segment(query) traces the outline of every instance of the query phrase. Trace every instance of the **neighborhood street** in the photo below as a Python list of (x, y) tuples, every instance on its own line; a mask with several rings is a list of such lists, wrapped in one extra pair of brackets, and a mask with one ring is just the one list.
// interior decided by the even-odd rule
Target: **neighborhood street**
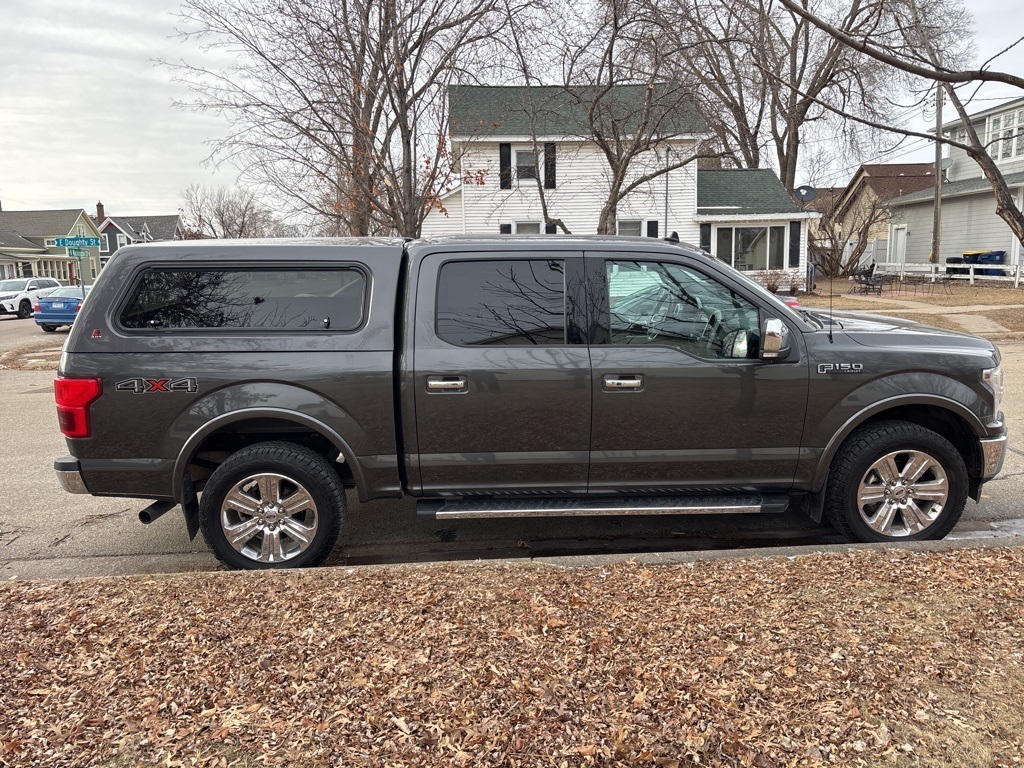
[[(58, 485), (52, 469), (53, 458), (68, 453), (56, 425), (52, 389), (53, 370), (0, 370), (0, 495), (0, 577), (58, 577), (214, 569), (219, 566), (200, 538), (190, 543), (179, 510), (173, 510), (147, 527), (138, 521), (137, 513), (147, 502), (66, 494)], [(418, 519), (410, 501), (379, 501), (361, 506), (351, 499), (341, 541), (329, 564), (348, 564), (507, 557), (514, 558), (590, 554), (618, 554), (803, 545), (832, 545), (843, 541), (830, 527), (815, 525), (798, 514), (754, 516), (671, 516), (612, 519), (584, 518), (436, 522)], [(1007, 386), (1004, 404), (1012, 439), (1003, 473), (986, 487), (982, 505), (971, 502), (951, 538), (980, 538), (1024, 535), (1020, 500), (1024, 494), (1024, 456), (1019, 437), (1024, 430), (1024, 341), (1001, 343)], [(21, 357), (45, 365), (67, 333), (43, 334), (32, 321), (0, 320), (0, 353), (38, 343), (45, 349)]]

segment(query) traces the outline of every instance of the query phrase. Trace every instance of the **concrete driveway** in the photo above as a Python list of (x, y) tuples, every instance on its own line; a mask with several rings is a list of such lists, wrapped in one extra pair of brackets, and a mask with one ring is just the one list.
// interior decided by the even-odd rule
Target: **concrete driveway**
[[(68, 452), (56, 425), (52, 393), (53, 371), (0, 370), (0, 557), (0, 577), (59, 577), (208, 569), (219, 567), (201, 539), (189, 542), (180, 511), (173, 510), (148, 527), (138, 522), (137, 513), (147, 502), (130, 499), (104, 499), (66, 494), (60, 489), (52, 472), (52, 460)], [(561, 519), (436, 522), (417, 519), (410, 501), (389, 501), (360, 505), (351, 499), (342, 539), (330, 562), (334, 564), (504, 557), (531, 557), (570, 554), (610, 554), (763, 547), (800, 544), (829, 545), (842, 541), (828, 526), (817, 526), (798, 515)], [(1023, 535), (1024, 455), (1024, 342), (1002, 345), (1007, 378), (1006, 411), (1011, 431), (1010, 451), (1001, 477), (986, 486), (982, 505), (971, 502), (952, 538)], [(10, 349), (15, 339), (31, 341), (37, 330), (31, 321), (17, 321), (17, 328), (8, 328), (9, 320), (0, 320), (0, 349)]]

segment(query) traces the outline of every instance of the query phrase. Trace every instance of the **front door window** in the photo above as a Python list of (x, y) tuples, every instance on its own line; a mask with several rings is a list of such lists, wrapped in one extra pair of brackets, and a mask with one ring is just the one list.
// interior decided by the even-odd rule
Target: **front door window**
[(708, 360), (757, 357), (758, 309), (729, 288), (698, 271), (677, 264), (633, 261), (607, 261), (606, 266), (609, 296), (611, 343), (615, 346), (654, 344), (674, 347), (689, 355)]

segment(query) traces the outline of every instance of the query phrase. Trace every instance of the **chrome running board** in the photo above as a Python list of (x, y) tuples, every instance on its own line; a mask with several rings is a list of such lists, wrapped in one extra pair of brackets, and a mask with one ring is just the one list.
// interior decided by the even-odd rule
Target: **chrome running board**
[(424, 500), (417, 502), (417, 515), (439, 519), (468, 519), (546, 517), (653, 515), (668, 514), (672, 515), (687, 514), (693, 515), (780, 512), (787, 506), (788, 497), (784, 495), (732, 495), (728, 496), (674, 497), (643, 497), (588, 499), (584, 498), (562, 499), (488, 499), (455, 501), (441, 500)]

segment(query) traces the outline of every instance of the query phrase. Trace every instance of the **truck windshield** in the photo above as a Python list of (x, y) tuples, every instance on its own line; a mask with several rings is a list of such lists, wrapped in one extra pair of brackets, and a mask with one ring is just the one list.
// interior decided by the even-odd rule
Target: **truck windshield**
[(4, 281), (0, 281), (0, 292), (7, 291), (20, 291), (24, 290), (27, 284), (28, 280), (8, 280)]

